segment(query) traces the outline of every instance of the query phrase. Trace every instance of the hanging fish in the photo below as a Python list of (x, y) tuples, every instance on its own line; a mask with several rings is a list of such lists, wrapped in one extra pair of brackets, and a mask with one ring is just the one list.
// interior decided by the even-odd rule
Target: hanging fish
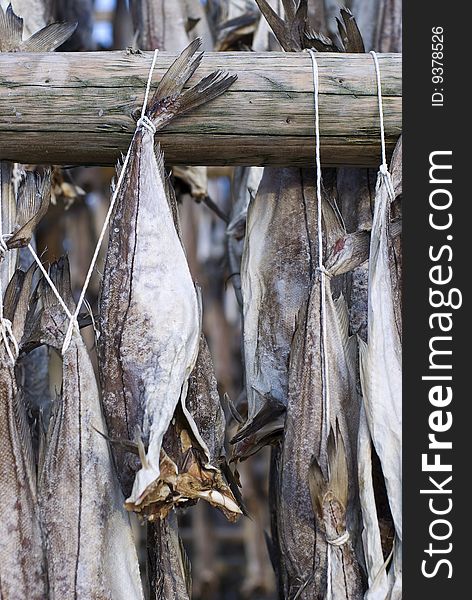
[[(45, 544), (50, 598), (100, 598), (112, 600), (139, 600), (143, 598), (138, 562), (128, 515), (123, 506), (124, 499), (119, 487), (107, 441), (98, 432), (105, 432), (98, 389), (90, 357), (79, 332), (74, 328), (71, 343), (63, 357), (61, 393), (54, 403), (38, 471), (38, 492), (42, 530)], [(29, 347), (45, 344), (61, 352), (69, 320), (46, 281), (42, 280), (39, 288), (40, 308), (33, 304), (30, 311), (28, 329), (25, 335)], [(62, 259), (51, 266), (50, 277), (70, 311), (74, 309), (70, 281), (68, 261)]]
[[(0, 538), (0, 597), (11, 600), (43, 600), (47, 595), (47, 584), (45, 558), (43, 548), (37, 501), (36, 469), (32, 446), (31, 434), (28, 423), (23, 395), (17, 385), (14, 367), (6, 350), (4, 341), (0, 336), (0, 438), (2, 442), (0, 452), (0, 519), (2, 523), (2, 534)], [(4, 316), (12, 325), (12, 333), (16, 340), (21, 340), (25, 322), (33, 274), (33, 269), (25, 273), (17, 269), (5, 293)]]
[(402, 574), (401, 558), (402, 536), (402, 372), (400, 332), (395, 307), (395, 298), (392, 280), (390, 255), (392, 242), (391, 233), (391, 204), (396, 197), (390, 175), (380, 171), (377, 182), (370, 248), (368, 304), (368, 344), (359, 338), (361, 382), (366, 418), (371, 438), (377, 454), (380, 460), (386, 486), (389, 504), (395, 527), (393, 566), (389, 572), (391, 600), (400, 599)]
[(279, 436), (282, 429), (288, 393), (288, 364), (290, 347), (296, 326), (297, 314), (308, 296), (312, 274), (311, 240), (307, 224), (307, 199), (314, 197), (313, 177), (308, 172), (295, 168), (280, 169), (266, 168), (255, 198), (249, 205), (241, 270), (241, 283), (243, 302), (243, 330), (248, 418), (246, 423), (233, 438), (232, 443), (238, 443), (234, 453), (242, 457), (263, 445), (275, 434)]
[[(194, 437), (201, 439), (196, 426), (185, 405), (189, 378), (197, 359), (200, 339), (201, 323), (199, 302), (169, 204), (162, 152), (154, 153), (154, 137), (152, 129), (139, 127), (131, 144), (129, 163), (113, 214), (100, 303), (101, 333), (99, 340), (100, 369), (105, 413), (110, 437), (116, 440), (134, 440), (137, 426), (142, 437), (139, 441), (141, 462), (118, 444), (114, 444), (114, 453), (121, 484), (128, 497), (127, 506), (137, 511), (153, 503), (153, 492), (160, 486), (161, 462), (173, 469), (161, 451), (163, 437), (169, 426), (179, 401), (182, 413)], [(161, 81), (150, 103), (147, 116), (158, 131), (176, 116), (193, 109), (219, 96), (234, 82), (235, 77), (221, 72), (213, 73), (185, 92), (183, 87), (199, 65), (202, 55), (195, 56), (201, 42), (195, 39), (172, 65)], [(208, 462), (209, 456), (207, 448), (204, 453)]]

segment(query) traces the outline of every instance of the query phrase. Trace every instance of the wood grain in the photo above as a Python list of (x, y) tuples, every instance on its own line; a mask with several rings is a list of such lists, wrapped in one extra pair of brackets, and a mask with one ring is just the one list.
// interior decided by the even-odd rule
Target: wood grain
[[(89, 53), (0, 54), (0, 158), (25, 163), (84, 164), (114, 164), (121, 153), (125, 153), (134, 130), (133, 114), (140, 108), (153, 53), (93, 52)], [(236, 53), (206, 53), (201, 66), (189, 84), (216, 69), (224, 69), (238, 74), (238, 80), (227, 93), (209, 104), (179, 118), (155, 137), (163, 146), (168, 164), (228, 165), (308, 165), (313, 163), (314, 125), (312, 68), (309, 56), (303, 53)], [(371, 55), (320, 53), (318, 59), (320, 82), (320, 122), (322, 161), (325, 166), (349, 165), (378, 166), (380, 159), (379, 120), (374, 66)], [(402, 129), (402, 75), (401, 54), (380, 54), (387, 144), (391, 152)], [(176, 56), (164, 52), (159, 55), (153, 79), (153, 89)]]

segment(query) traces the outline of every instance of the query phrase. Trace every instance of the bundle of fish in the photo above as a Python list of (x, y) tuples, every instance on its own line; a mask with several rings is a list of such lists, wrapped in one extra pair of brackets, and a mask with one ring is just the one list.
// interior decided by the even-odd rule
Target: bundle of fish
[[(154, 147), (154, 134), (174, 118), (221, 95), (236, 78), (223, 72), (214, 72), (189, 89), (182, 90), (201, 62), (198, 39), (188, 46), (163, 77), (149, 104), (143, 126), (138, 125), (130, 150), (130, 158), (113, 214), (100, 304), (101, 328), (99, 356), (102, 401), (88, 351), (76, 326), (62, 360), (62, 375), (49, 420), (40, 412), (39, 442), (33, 447), (24, 398), (14, 369), (17, 358), (43, 345), (60, 353), (75, 307), (71, 292), (68, 262), (64, 258), (50, 267), (49, 277), (39, 280), (34, 268), (15, 273), (2, 300), (0, 358), (3, 439), (11, 441), (2, 450), (0, 513), (13, 535), (2, 536), (0, 576), (2, 597), (15, 598), (143, 598), (143, 590), (127, 508), (150, 520), (166, 518), (174, 507), (189, 505), (201, 498), (222, 510), (231, 521), (241, 515), (241, 509), (219, 467), (224, 466), (224, 419), (209, 351), (201, 331), (201, 296), (191, 277), (180, 238), (175, 197), (164, 169), (162, 152)], [(20, 183), (16, 217), (3, 227), (1, 267), (10, 269), (17, 248), (29, 245), (35, 228), (47, 209), (50, 196), (50, 172), (41, 176), (28, 172)], [(173, 539), (171, 521), (160, 526), (168, 533), (155, 542), (172, 544), (181, 560), (184, 554)], [(29, 567), (17, 572), (25, 563), (27, 551)], [(15, 19), (8, 10), (5, 18)]]

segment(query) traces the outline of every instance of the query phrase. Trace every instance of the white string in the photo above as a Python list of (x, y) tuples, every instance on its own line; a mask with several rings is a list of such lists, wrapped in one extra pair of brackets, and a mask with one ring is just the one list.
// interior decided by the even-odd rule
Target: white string
[(323, 397), (323, 421), (324, 439), (327, 440), (329, 432), (330, 400), (327, 359), (326, 302), (326, 277), (330, 275), (324, 266), (323, 261), (323, 243), (322, 220), (321, 172), (320, 143), (319, 118), (319, 78), (318, 67), (314, 51), (310, 49), (308, 51), (311, 57), (313, 71), (314, 93), (315, 125), (315, 143), (316, 177), (317, 215), (318, 264), (317, 270), (320, 274), (321, 290), (321, 323), (322, 345), (321, 361), (322, 365)]
[[(321, 296), (321, 330), (322, 342), (321, 365), (323, 388), (323, 423), (324, 441), (328, 439), (330, 423), (330, 395), (327, 356), (327, 332), (326, 327), (327, 323), (326, 308), (326, 277), (330, 276), (323, 263), (322, 209), (321, 184), (320, 132), (319, 127), (319, 72), (315, 52), (308, 48), (311, 57), (313, 72), (315, 119), (315, 142), (316, 176), (317, 216), (318, 258), (318, 265), (317, 269), (320, 274)], [(334, 540), (327, 540), (327, 587), (326, 600), (332, 600), (332, 550), (333, 546), (344, 544), (346, 540), (342, 536)]]
[[(1, 278), (1, 272), (0, 274), (0, 332), (1, 338), (5, 346), (6, 351), (10, 360), (14, 366), (19, 353), (19, 346), (12, 329), (12, 322), (4, 317), (3, 296), (3, 288)], [(0, 266), (8, 250), (8, 249), (3, 232), (2, 209), (1, 196), (0, 199)]]
[(385, 129), (384, 124), (383, 102), (382, 93), (380, 68), (377, 55), (375, 51), (370, 52), (373, 58), (375, 67), (377, 86), (378, 103), (379, 111), (380, 125), (381, 143), (382, 161), (379, 170), (384, 179), (391, 201), (395, 200), (395, 195), (394, 188), (391, 176), (389, 172), (386, 157)]
[[(115, 189), (111, 199), (109, 208), (106, 215), (85, 280), (75, 311), (72, 315), (68, 314), (70, 320), (62, 348), (62, 355), (66, 352), (70, 344), (74, 327), (79, 330), (77, 319), (89, 285), (106, 231), (108, 227), (115, 204), (125, 175), (126, 169), (130, 159), (132, 145), (134, 137), (127, 151)], [(154, 125), (151, 120), (146, 117), (145, 112), (146, 111), (153, 73), (158, 55), (157, 48), (154, 52), (153, 60), (150, 69), (141, 113), (141, 117), (137, 123), (135, 134), (140, 127), (144, 127), (153, 134), (156, 130)], [(49, 278), (48, 281), (57, 297), (60, 296)], [(61, 303), (64, 309), (64, 302)]]
[(329, 545), (336, 547), (340, 547), (347, 543), (350, 539), (350, 535), (348, 531), (345, 531), (345, 532), (336, 538), (334, 539), (328, 539), (326, 540)]

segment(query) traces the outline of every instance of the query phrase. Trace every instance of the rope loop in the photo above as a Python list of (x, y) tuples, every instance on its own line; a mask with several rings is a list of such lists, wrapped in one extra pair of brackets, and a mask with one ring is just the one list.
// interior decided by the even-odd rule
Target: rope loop
[(157, 130), (156, 127), (152, 121), (153, 120), (149, 119), (146, 115), (143, 115), (137, 122), (137, 128), (141, 127), (147, 130), (154, 136)]
[(326, 539), (327, 543), (331, 546), (337, 547), (341, 547), (347, 543), (350, 539), (350, 535), (348, 531), (345, 531), (345, 532), (336, 538), (332, 539)]

